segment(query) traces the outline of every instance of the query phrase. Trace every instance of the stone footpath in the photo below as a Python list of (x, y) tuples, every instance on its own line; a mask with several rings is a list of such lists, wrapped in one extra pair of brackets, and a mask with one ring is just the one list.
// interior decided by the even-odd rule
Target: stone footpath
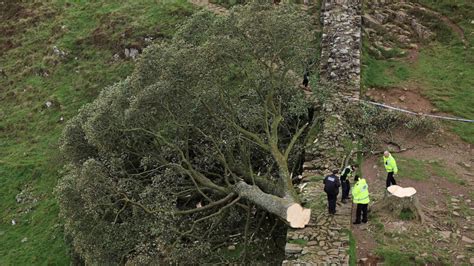
[[(336, 215), (329, 215), (327, 212), (327, 204), (326, 195), (323, 189), (322, 181), (308, 182), (303, 189), (303, 201), (307, 201), (312, 208), (312, 215), (310, 223), (305, 229), (290, 229), (287, 236), (288, 242), (285, 247), (286, 259), (282, 265), (295, 265), (299, 264), (310, 265), (349, 265), (349, 236), (347, 232), (350, 231), (351, 219), (351, 203), (345, 204), (338, 202), (337, 211)], [(338, 199), (340, 202), (340, 194)]]

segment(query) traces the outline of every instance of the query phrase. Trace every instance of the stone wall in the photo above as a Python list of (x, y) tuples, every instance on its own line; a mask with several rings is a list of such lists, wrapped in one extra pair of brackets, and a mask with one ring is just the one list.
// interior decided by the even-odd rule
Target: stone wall
[(342, 166), (345, 155), (349, 153), (347, 144), (353, 141), (353, 137), (348, 132), (348, 125), (345, 119), (345, 113), (351, 109), (354, 103), (346, 98), (359, 98), (360, 91), (361, 53), (361, 18), (362, 4), (360, 0), (327, 0), (322, 3), (322, 13), (321, 18), (323, 25), (323, 30), (321, 42), (321, 58), (320, 65), (321, 87), (334, 90), (329, 100), (325, 101), (318, 115), (324, 118), (321, 122), (321, 130), (317, 137), (307, 145), (304, 169), (322, 174), (333, 169), (337, 169)]
[(309, 264), (336, 265), (349, 265), (349, 235), (352, 211), (350, 203), (342, 204), (338, 203), (336, 216), (327, 214), (327, 203), (321, 179), (314, 177), (327, 175), (331, 169), (340, 169), (346, 156), (351, 154), (351, 146), (355, 146), (355, 141), (349, 132), (346, 114), (356, 105), (346, 97), (359, 98), (360, 86), (361, 32), (361, 18), (362, 4), (360, 0), (327, 0), (322, 2), (322, 13), (321, 18), (323, 26), (320, 69), (321, 84), (318, 85), (323, 89), (330, 88), (334, 90), (322, 106), (318, 106), (318, 115), (321, 119), (319, 132), (312, 138), (308, 142), (305, 149), (305, 162), (303, 166), (304, 171), (302, 176), (304, 184), (300, 185), (303, 202), (312, 209), (312, 215), (310, 223), (306, 228), (297, 230), (290, 229), (287, 236), (287, 244), (285, 248), (286, 258), (283, 265)]
[(360, 0), (325, 0), (322, 5), (322, 14), (321, 18), (323, 26), (323, 30), (321, 42), (321, 48), (320, 75), (322, 80), (339, 87), (337, 91), (352, 96), (358, 97), (360, 89), (361, 30), (361, 13), (362, 5)]

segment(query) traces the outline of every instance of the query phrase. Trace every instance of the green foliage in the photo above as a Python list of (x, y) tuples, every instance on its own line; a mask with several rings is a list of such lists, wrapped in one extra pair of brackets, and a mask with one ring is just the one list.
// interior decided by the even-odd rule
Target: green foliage
[[(104, 89), (95, 101), (83, 107), (78, 115), (69, 121), (63, 132), (61, 148), (68, 164), (57, 190), (62, 215), (66, 222), (66, 232), (71, 235), (74, 248), (88, 263), (106, 264), (111, 263), (188, 262), (191, 256), (194, 262), (220, 262), (219, 255), (212, 252), (212, 246), (229, 241), (228, 236), (247, 229), (260, 234), (265, 225), (279, 225), (278, 221), (272, 216), (260, 218), (262, 211), (255, 210), (251, 202), (240, 200), (241, 205), (234, 205), (240, 198), (235, 195), (234, 184), (243, 180), (257, 185), (265, 192), (280, 195), (285, 173), (297, 163), (301, 141), (296, 141), (295, 134), (308, 120), (307, 111), (308, 104), (298, 86), (305, 62), (314, 52), (310, 19), (293, 6), (275, 7), (255, 4), (232, 9), (232, 15), (219, 17), (203, 11), (198, 13), (181, 26), (172, 40), (152, 45), (144, 51), (132, 75), (125, 80)], [(271, 245), (266, 243), (258, 245), (263, 249), (246, 249), (250, 257)], [(275, 149), (292, 151), (283, 157), (275, 156)], [(233, 202), (214, 206), (227, 195)], [(270, 231), (272, 239), (286, 230)], [(196, 205), (211, 206), (196, 211)], [(244, 226), (248, 214), (250, 223)], [(242, 205), (253, 210), (247, 212)], [(268, 147), (267, 143), (277, 143)]]
[[(62, 159), (58, 153), (57, 142), (63, 128), (62, 118), (66, 121), (76, 114), (79, 107), (96, 97), (99, 89), (118, 81), (131, 73), (133, 62), (122, 57), (112, 61), (113, 54), (122, 54), (126, 45), (141, 46), (145, 37), (153, 37), (157, 40), (171, 37), (178, 22), (193, 12), (193, 6), (183, 0), (160, 3), (151, 0), (108, 2), (72, 1), (5, 1), (0, 10), (1, 23), (0, 29), (0, 63), (3, 76), (0, 72), (0, 133), (0, 223), (2, 242), (0, 246), (0, 265), (52, 264), (57, 265), (69, 264), (69, 251), (64, 240), (62, 221), (58, 216), (59, 210), (53, 191), (58, 179)], [(27, 190), (36, 203), (17, 203), (14, 196)], [(67, 55), (61, 56), (52, 52), (55, 45)], [(46, 101), (51, 101), (52, 107), (45, 107)], [(10, 225), (14, 218), (16, 226)]]

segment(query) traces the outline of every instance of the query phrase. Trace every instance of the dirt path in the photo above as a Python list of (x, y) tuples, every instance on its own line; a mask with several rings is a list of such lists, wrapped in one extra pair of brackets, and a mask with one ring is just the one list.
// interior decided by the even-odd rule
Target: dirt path
[[(474, 147), (462, 141), (456, 135), (449, 133), (444, 133), (434, 141), (425, 139), (421, 137), (414, 137), (408, 132), (401, 131), (393, 135), (393, 140), (403, 147), (412, 147), (412, 149), (402, 153), (394, 155), (398, 162), (400, 175), (396, 177), (398, 184), (404, 187), (414, 187), (417, 191), (417, 196), (429, 220), (426, 224), (422, 225), (416, 222), (404, 221), (386, 217), (381, 214), (377, 222), (373, 221), (367, 227), (353, 227), (353, 233), (357, 242), (357, 259), (364, 259), (364, 262), (358, 261), (362, 265), (368, 265), (378, 261), (375, 251), (379, 245), (378, 241), (389, 241), (394, 239), (387, 238), (387, 234), (407, 230), (415, 234), (419, 234), (428, 228), (432, 231), (422, 239), (418, 239), (413, 235), (412, 241), (421, 241), (425, 243), (430, 243), (430, 238), (437, 243), (433, 254), (444, 254), (449, 257), (450, 263), (461, 263), (469, 261), (470, 257), (474, 257), (471, 244), (464, 242), (462, 238), (474, 239), (474, 211), (474, 195), (473, 191), (474, 185), (473, 165), (474, 161)], [(365, 158), (362, 168), (363, 175), (368, 180), (372, 203), (387, 199), (383, 196), (386, 174), (381, 163), (381, 155), (373, 155)], [(429, 175), (423, 180), (413, 180), (406, 175), (408, 165), (403, 163), (411, 160), (415, 160), (426, 165), (441, 164), (446, 172), (429, 171)], [(376, 223), (383, 224), (384, 231), (382, 235), (376, 233), (380, 225)], [(454, 181), (447, 178), (446, 174), (452, 175), (459, 180)], [(439, 236), (443, 233), (450, 235), (447, 239)], [(401, 243), (398, 250), (404, 250)]]
[(429, 113), (438, 113), (437, 109), (433, 105), (430, 101), (421, 95), (422, 88), (416, 84), (407, 84), (401, 88), (397, 87), (386, 89), (369, 89), (365, 95), (372, 100), (376, 102), (384, 103), (392, 106), (409, 110), (414, 112)]

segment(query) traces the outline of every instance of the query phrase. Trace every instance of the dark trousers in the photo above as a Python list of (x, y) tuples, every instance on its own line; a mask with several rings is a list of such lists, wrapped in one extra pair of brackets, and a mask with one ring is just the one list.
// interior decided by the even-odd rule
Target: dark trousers
[(386, 186), (387, 188), (392, 185), (396, 185), (396, 182), (393, 175), (394, 175), (394, 172), (388, 172), (386, 182)]
[(342, 190), (342, 198), (341, 198), (342, 200), (347, 199), (349, 198), (350, 184), (349, 180), (346, 180), (341, 182)]
[(328, 205), (328, 212), (331, 214), (335, 214), (336, 212), (336, 208), (337, 194), (339, 193), (327, 193)]
[(367, 222), (367, 214), (368, 204), (357, 204), (356, 215), (356, 223), (360, 223), (362, 217), (362, 222), (365, 223)]

